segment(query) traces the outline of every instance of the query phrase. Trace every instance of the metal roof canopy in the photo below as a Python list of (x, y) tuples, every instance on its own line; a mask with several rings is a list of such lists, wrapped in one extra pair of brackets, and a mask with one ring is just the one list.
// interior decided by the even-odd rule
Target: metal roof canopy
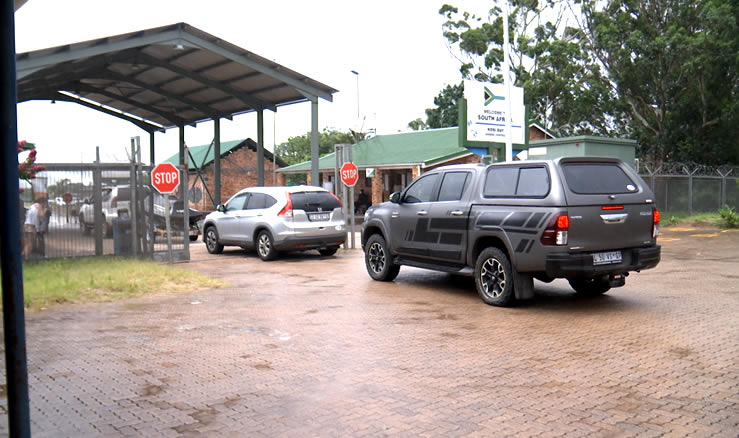
[(177, 126), (192, 125), (209, 119), (228, 118), (241, 113), (268, 109), (274, 111), (278, 106), (307, 101), (317, 102), (318, 97), (330, 101), (337, 90), (276, 63), (184, 23), (177, 24), (18, 54), (16, 58), (18, 102), (33, 100), (55, 100), (75, 102), (129, 121), (149, 132), (160, 131)]

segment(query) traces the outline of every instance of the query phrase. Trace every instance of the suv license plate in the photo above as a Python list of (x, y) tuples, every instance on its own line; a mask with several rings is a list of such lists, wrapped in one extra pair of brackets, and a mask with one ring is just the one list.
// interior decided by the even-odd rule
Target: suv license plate
[(312, 221), (328, 221), (330, 218), (330, 213), (315, 213), (309, 215), (309, 219)]
[(595, 253), (591, 256), (593, 256), (593, 265), (598, 265), (618, 263), (622, 262), (622, 256), (621, 251), (613, 251), (611, 252)]

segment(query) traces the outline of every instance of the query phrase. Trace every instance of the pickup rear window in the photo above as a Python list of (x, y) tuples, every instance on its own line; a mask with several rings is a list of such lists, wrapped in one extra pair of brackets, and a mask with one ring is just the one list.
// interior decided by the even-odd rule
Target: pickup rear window
[(622, 168), (615, 163), (570, 163), (562, 165), (565, 180), (571, 191), (578, 194), (615, 194), (632, 193), (636, 192), (637, 188), (636, 184), (632, 181)]
[(484, 197), (523, 197), (538, 198), (545, 197), (549, 192), (550, 185), (548, 172), (546, 168), (541, 166), (529, 167), (514, 166), (512, 167), (491, 167), (488, 172), (483, 191)]
[(329, 192), (314, 191), (316, 192), (299, 192), (291, 193), (290, 196), (294, 210), (303, 210), (307, 212), (326, 211), (332, 211), (336, 208), (340, 207), (339, 201)]

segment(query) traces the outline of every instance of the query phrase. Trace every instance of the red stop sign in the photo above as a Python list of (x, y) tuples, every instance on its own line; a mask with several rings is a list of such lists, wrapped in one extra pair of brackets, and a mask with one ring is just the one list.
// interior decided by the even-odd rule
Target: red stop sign
[(358, 177), (358, 168), (352, 162), (348, 162), (343, 164), (340, 170), (340, 176), (342, 181), (346, 186), (353, 187), (357, 183)]
[(153, 170), (151, 175), (152, 185), (156, 190), (163, 194), (173, 193), (179, 185), (179, 172), (175, 166), (170, 163), (159, 163)]

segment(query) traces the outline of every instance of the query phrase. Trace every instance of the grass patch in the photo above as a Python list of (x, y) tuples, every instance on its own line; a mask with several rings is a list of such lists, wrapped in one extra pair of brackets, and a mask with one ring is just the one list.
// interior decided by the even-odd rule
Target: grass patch
[(59, 259), (23, 264), (24, 300), (26, 308), (37, 310), (55, 303), (71, 303), (104, 302), (154, 293), (161, 294), (190, 291), (205, 288), (217, 288), (226, 285), (222, 281), (211, 279), (202, 275), (184, 270), (172, 265), (166, 265), (147, 260), (128, 258), (87, 257), (76, 259)]
[(686, 212), (681, 212), (663, 212), (661, 215), (662, 221), (662, 225), (667, 227), (676, 225), (687, 222), (694, 223), (697, 225), (703, 225), (718, 226), (721, 218), (718, 212), (703, 213), (699, 213), (691, 215)]

